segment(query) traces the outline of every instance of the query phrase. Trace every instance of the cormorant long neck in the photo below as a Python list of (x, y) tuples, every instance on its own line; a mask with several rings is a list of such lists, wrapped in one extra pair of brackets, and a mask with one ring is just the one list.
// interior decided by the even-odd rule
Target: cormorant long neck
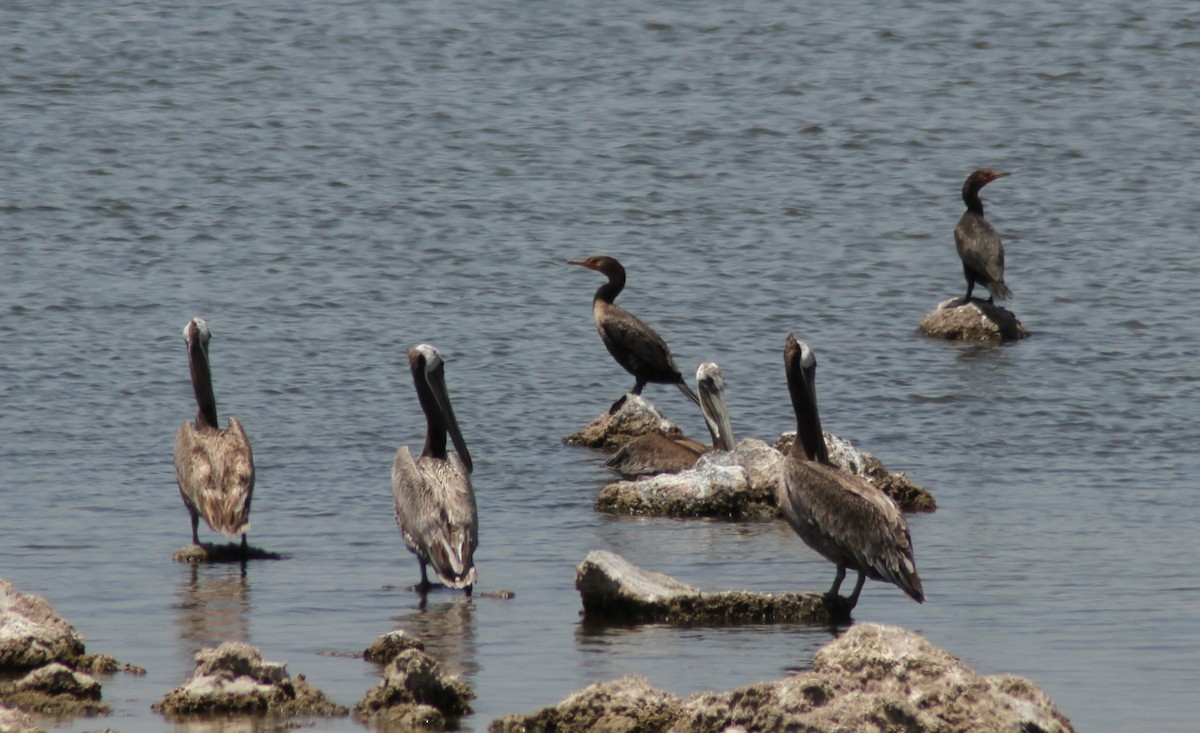
[(197, 427), (205, 427), (218, 428), (218, 422), (216, 404), (206, 346), (197, 332), (188, 340), (188, 347), (190, 374), (198, 409), (196, 420)]
[(795, 457), (826, 464), (830, 463), (818, 412), (815, 389), (816, 360), (809, 349), (789, 335), (785, 353), (785, 362), (789, 391), (797, 421), (797, 436), (790, 453)]
[(979, 193), (983, 185), (969, 180), (963, 184), (962, 197), (967, 207), (968, 211), (978, 214), (980, 216), (984, 216), (984, 208)]
[(612, 262), (602, 271), (608, 278), (608, 282), (600, 286), (595, 292), (594, 301), (602, 301), (611, 305), (626, 285), (626, 276), (624, 268), (616, 262)]

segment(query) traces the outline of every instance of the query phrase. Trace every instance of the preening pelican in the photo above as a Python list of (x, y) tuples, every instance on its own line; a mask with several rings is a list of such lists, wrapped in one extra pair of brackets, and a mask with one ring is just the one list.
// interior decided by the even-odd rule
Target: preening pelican
[(250, 528), (248, 519), (255, 480), (255, 472), (249, 439), (238, 420), (230, 416), (226, 430), (219, 428), (208, 353), (210, 331), (205, 321), (197, 316), (189, 321), (182, 332), (187, 346), (191, 379), (198, 409), (194, 423), (186, 422), (181, 425), (175, 442), (174, 461), (180, 494), (191, 516), (192, 542), (199, 546), (198, 523), (202, 516), (210, 529), (234, 537), (241, 535), (243, 553), (246, 549), (246, 534)]
[[(407, 446), (398, 448), (392, 467), (392, 487), (396, 520), (408, 549), (416, 555), (420, 564), (421, 580), (418, 588), (423, 594), (431, 587), (425, 567), (431, 565), (439, 580), (448, 587), (461, 588), (470, 596), (477, 576), (472, 556), (477, 546), (477, 509), (470, 477), (473, 465), (453, 411), (444, 380), (444, 362), (436, 347), (422, 343), (408, 352), (409, 364), (419, 401), (427, 422), (426, 442), (420, 455), (414, 460)], [(452, 441), (457, 453), (447, 451), (447, 433)]]
[(1000, 235), (984, 217), (984, 209), (979, 193), (983, 186), (999, 178), (1009, 176), (1009, 172), (999, 173), (989, 169), (980, 169), (973, 172), (963, 184), (962, 197), (968, 209), (958, 220), (954, 233), (956, 248), (962, 262), (964, 274), (967, 281), (967, 291), (961, 302), (965, 304), (970, 301), (973, 288), (977, 282), (989, 291), (988, 303), (993, 303), (995, 299), (1004, 299), (1013, 295), (1004, 282), (1004, 251)]
[(662, 473), (675, 473), (692, 468), (703, 453), (713, 450), (732, 450), (735, 441), (726, 403), (723, 375), (717, 364), (707, 361), (698, 367), (696, 375), (700, 403), (712, 441), (712, 445), (704, 445), (687, 437), (670, 438), (660, 433), (651, 433), (637, 437), (623, 446), (607, 460), (604, 465), (617, 471), (627, 478)]
[[(797, 420), (797, 438), (785, 460), (778, 501), (785, 518), (805, 543), (837, 566), (836, 578), (826, 597), (847, 611), (854, 609), (866, 577), (895, 584), (918, 602), (923, 602), (924, 596), (914, 559), (910, 534), (904, 517), (889, 497), (867, 481), (830, 465), (820, 423), (815, 390), (816, 359), (808, 345), (788, 335), (784, 355), (788, 386)], [(848, 600), (839, 597), (839, 589), (848, 568), (859, 572), (855, 588)]]
[[(654, 330), (614, 302), (626, 285), (625, 268), (614, 258), (607, 256), (594, 256), (581, 260), (567, 260), (568, 264), (577, 265), (600, 272), (609, 279), (596, 290), (593, 300), (593, 316), (600, 335), (607, 349), (616, 361), (636, 379), (631, 393), (639, 396), (647, 383), (674, 384), (696, 404), (700, 404), (699, 398), (685, 382), (674, 362), (669, 349), (664, 341)], [(623, 401), (623, 396), (612, 405), (610, 412), (615, 411)]]

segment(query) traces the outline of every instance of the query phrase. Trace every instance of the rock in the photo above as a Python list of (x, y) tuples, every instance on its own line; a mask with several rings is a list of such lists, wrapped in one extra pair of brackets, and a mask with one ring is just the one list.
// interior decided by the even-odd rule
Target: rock
[(671, 731), (723, 731), (736, 726), (749, 730), (876, 730), (949, 733), (961, 731), (1039, 731), (1043, 733), (1065, 733), (1074, 730), (1068, 720), (1033, 682), (1010, 675), (980, 676), (957, 659), (914, 632), (895, 627), (861, 623), (816, 652), (812, 670), (783, 680), (754, 685), (727, 693), (706, 693), (689, 698)]
[(56, 661), (31, 671), (16, 682), (0, 685), (0, 702), (27, 712), (51, 716), (99, 715), (109, 713), (109, 707), (101, 702), (101, 684), (90, 676), (73, 670), (65, 665)]
[(377, 664), (386, 665), (392, 661), (399, 653), (408, 649), (416, 649), (424, 652), (424, 644), (418, 639), (408, 634), (403, 629), (396, 629), (381, 636), (369, 647), (363, 653), (364, 658)]
[(195, 656), (196, 670), (183, 686), (168, 693), (151, 708), (162, 714), (172, 716), (197, 715), (221, 715), (231, 713), (266, 713), (286, 717), (302, 715), (345, 716), (348, 708), (332, 703), (323, 693), (308, 685), (302, 674), (290, 679), (284, 663), (263, 662), (260, 650), (242, 642), (225, 642), (218, 647), (201, 649)]
[(177, 550), (172, 555), (172, 559), (176, 562), (197, 564), (242, 562), (253, 559), (282, 560), (285, 556), (249, 545), (243, 550), (241, 543), (230, 543), (220, 544), (203, 544), (199, 545), (191, 544)]
[(732, 451), (714, 451), (702, 455), (694, 468), (674, 474), (663, 473), (638, 479), (614, 482), (602, 488), (595, 505), (596, 510), (622, 514), (686, 517), (715, 517), (736, 520), (769, 519), (779, 515), (775, 497), (775, 486), (783, 456), (762, 441), (744, 438)]
[[(851, 473), (861, 476), (888, 495), (903, 512), (932, 512), (936, 510), (936, 501), (928, 491), (913, 482), (902, 472), (890, 472), (875, 455), (858, 449), (848, 441), (825, 431), (824, 436), (831, 463)], [(782, 433), (774, 447), (783, 454), (789, 451), (796, 438), (795, 430)]]
[(968, 303), (962, 305), (957, 297), (939, 303), (935, 309), (925, 316), (918, 326), (918, 330), (924, 334), (949, 340), (980, 341), (1007, 341), (1025, 338), (1030, 335), (1011, 311), (983, 300), (974, 298)]
[(48, 603), (41, 597), (19, 592), (6, 580), (0, 578), (0, 671), (23, 671), (57, 661), (72, 667), (85, 655), (84, 639), (74, 627), (56, 614)]
[(907, 733), (964, 733), (971, 731), (1070, 733), (1075, 730), (1046, 694), (1030, 681), (1010, 675), (982, 676), (916, 633), (895, 627), (858, 624), (817, 652), (812, 671), (727, 692), (698, 694), (681, 703), (670, 695), (653, 689), (639, 676), (592, 685), (555, 706), (531, 714), (507, 716), (490, 724), (491, 733), (550, 731), (569, 733), (588, 731), (645, 731), (673, 733), (729, 733), (733, 731), (903, 731)]
[(0, 705), (0, 733), (45, 733), (40, 728), (36, 727), (33, 720), (27, 715), (19, 710)]
[(447, 718), (456, 718), (471, 712), (469, 702), (475, 695), (467, 684), (456, 676), (443, 675), (437, 663), (422, 650), (410, 647), (399, 652), (385, 668), (382, 681), (375, 687), (355, 706), (354, 716), (365, 720), (380, 718), (393, 722), (404, 720), (411, 724), (415, 721), (426, 721), (420, 724), (427, 728), (441, 729), (445, 727)]
[(596, 683), (568, 697), (559, 704), (528, 715), (511, 715), (491, 723), (488, 731), (496, 733), (656, 733), (666, 730), (681, 713), (682, 703), (677, 697), (651, 688), (645, 677), (633, 675), (610, 682)]
[(580, 592), (585, 618), (622, 621), (664, 622), (682, 625), (787, 622), (814, 623), (831, 623), (842, 620), (836, 609), (827, 604), (822, 593), (795, 594), (791, 593), (773, 594), (735, 591), (709, 593), (701, 591), (660, 573), (646, 571), (607, 551), (592, 551), (577, 568), (576, 587)]
[(638, 436), (654, 432), (660, 433), (670, 438), (678, 438), (684, 435), (677, 425), (663, 417), (654, 405), (639, 395), (627, 394), (622, 398), (623, 402), (615, 413), (604, 412), (585, 428), (564, 438), (566, 444), (605, 449), (616, 449)]

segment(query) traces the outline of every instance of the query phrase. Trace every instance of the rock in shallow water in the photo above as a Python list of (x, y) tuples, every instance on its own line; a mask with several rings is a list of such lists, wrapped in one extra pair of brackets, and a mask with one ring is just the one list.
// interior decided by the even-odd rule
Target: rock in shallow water
[(684, 701), (650, 687), (642, 677), (627, 677), (591, 686), (556, 705), (528, 715), (512, 715), (491, 723), (492, 733), (551, 731), (569, 733), (588, 731), (664, 731), (668, 733), (720, 733), (733, 730), (872, 731), (903, 731), (907, 733), (954, 733), (974, 731), (1069, 733), (1074, 729), (1045, 693), (1030, 681), (1010, 675), (982, 676), (916, 633), (898, 627), (858, 624), (817, 652), (812, 670), (775, 682), (760, 683), (726, 693), (700, 693)]
[(942, 302), (919, 323), (918, 330), (927, 335), (948, 340), (979, 341), (985, 342), (1019, 340), (1030, 335), (1011, 311), (983, 300), (973, 298), (969, 303), (960, 304), (960, 299), (954, 298)]
[(392, 723), (403, 722), (408, 725), (440, 730), (446, 726), (446, 718), (455, 718), (471, 712), (469, 702), (475, 695), (468, 685), (456, 676), (442, 674), (438, 664), (421, 649), (408, 648), (399, 652), (385, 668), (382, 681), (355, 706), (354, 717), (365, 719), (383, 719)]
[(616, 413), (604, 412), (585, 428), (564, 438), (564, 442), (570, 445), (580, 445), (588, 447), (613, 450), (620, 447), (634, 438), (651, 433), (660, 433), (670, 438), (678, 438), (683, 436), (681, 429), (674, 423), (664, 417), (654, 405), (640, 395), (626, 394)]
[(301, 674), (294, 679), (287, 674), (286, 664), (264, 661), (258, 649), (242, 642), (225, 642), (218, 647), (201, 649), (195, 656), (196, 670), (183, 686), (167, 693), (152, 709), (163, 714), (173, 716), (215, 716), (233, 713), (244, 714), (267, 713), (282, 716), (345, 716), (349, 709), (333, 703), (321, 692), (310, 686)]
[(663, 574), (644, 570), (609, 551), (592, 551), (577, 568), (576, 587), (580, 593), (585, 615), (589, 620), (662, 622), (685, 625), (790, 622), (830, 624), (840, 619), (821, 593), (754, 593), (742, 591), (703, 592)]
[(18, 591), (6, 580), (0, 578), (0, 670), (27, 670), (53, 662), (60, 662), (71, 666), (85, 655), (84, 639), (73, 626), (57, 615), (43, 598)]

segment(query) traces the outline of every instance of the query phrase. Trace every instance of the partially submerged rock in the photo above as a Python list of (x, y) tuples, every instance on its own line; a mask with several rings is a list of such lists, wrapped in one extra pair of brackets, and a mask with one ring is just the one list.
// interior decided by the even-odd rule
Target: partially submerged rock
[(84, 639), (74, 627), (56, 614), (50, 605), (41, 597), (17, 591), (8, 581), (0, 578), (0, 670), (7, 671), (27, 670), (54, 662), (73, 666), (85, 656)]
[(627, 677), (591, 686), (556, 705), (531, 714), (509, 716), (491, 723), (491, 733), (530, 732), (637, 731), (676, 733), (713, 733), (767, 730), (826, 731), (904, 731), (908, 733), (964, 733), (971, 731), (1070, 733), (1075, 729), (1044, 692), (1027, 679), (1009, 675), (981, 676), (916, 633), (896, 627), (858, 624), (817, 652), (811, 672), (803, 672), (782, 680), (753, 685), (725, 693), (700, 693), (682, 702), (666, 693), (655, 691), (641, 677)]
[(172, 555), (172, 559), (176, 562), (197, 564), (242, 562), (255, 559), (278, 560), (285, 559), (282, 555), (249, 545), (244, 550), (240, 543), (231, 542), (222, 544), (192, 544), (176, 550)]
[(644, 677), (632, 675), (610, 682), (596, 683), (568, 697), (556, 706), (544, 708), (536, 713), (511, 715), (492, 722), (488, 729), (492, 733), (585, 733), (655, 733), (666, 730), (682, 713), (682, 701), (675, 696), (652, 688)]
[(958, 297), (939, 302), (937, 307), (925, 316), (918, 326), (918, 330), (924, 334), (949, 340), (980, 341), (1006, 341), (1022, 339), (1030, 335), (1011, 311), (975, 297), (965, 304)]
[(0, 733), (45, 733), (35, 725), (33, 719), (20, 710), (0, 705)]
[(630, 394), (623, 396), (621, 406), (614, 412), (604, 412), (583, 429), (562, 439), (566, 444), (605, 449), (616, 449), (638, 436), (656, 432), (671, 438), (683, 437), (681, 429), (674, 423), (664, 417), (653, 404), (641, 396)]
[(738, 520), (769, 519), (779, 515), (775, 497), (775, 489), (783, 456), (761, 440), (744, 439), (731, 451), (713, 451), (702, 455), (694, 468), (674, 474), (664, 473), (636, 480), (618, 481), (605, 486), (601, 491), (595, 505), (596, 510), (623, 514), (686, 517), (714, 517)]
[(585, 618), (629, 622), (664, 622), (683, 625), (788, 622), (828, 624), (843, 620), (821, 593), (796, 594), (792, 593), (771, 594), (736, 591), (708, 593), (689, 586), (663, 574), (644, 570), (609, 551), (592, 551), (577, 568), (576, 587), (580, 592)]
[(472, 711), (468, 702), (474, 698), (474, 693), (466, 683), (456, 676), (442, 674), (438, 664), (421, 649), (409, 648), (399, 652), (385, 668), (382, 681), (375, 687), (355, 706), (354, 716), (361, 719), (383, 719), (393, 723), (403, 722), (411, 726), (439, 729), (446, 727), (446, 718), (456, 718)]
[(100, 715), (109, 713), (109, 707), (101, 702), (101, 684), (89, 675), (75, 671), (61, 663), (53, 662), (28, 672), (25, 676), (11, 683), (0, 684), (0, 702), (30, 713), (52, 716)]
[[(928, 491), (911, 481), (904, 472), (891, 472), (873, 455), (857, 448), (849, 441), (824, 431), (824, 436), (831, 463), (846, 471), (862, 477), (887, 494), (903, 512), (932, 512), (936, 510), (936, 501)], [(774, 448), (785, 454), (789, 451), (796, 438), (795, 430), (782, 433)]]
[(270, 714), (287, 717), (304, 715), (323, 716), (345, 716), (348, 708), (333, 703), (321, 692), (309, 685), (301, 674), (293, 679), (287, 673), (285, 663), (263, 661), (258, 649), (242, 642), (231, 641), (214, 648), (201, 649), (195, 656), (196, 670), (183, 686), (168, 693), (151, 708), (165, 715), (174, 716), (241, 714)]
[(396, 629), (381, 636), (366, 649), (363, 654), (364, 658), (377, 664), (386, 665), (402, 652), (409, 649), (416, 649), (421, 651), (425, 649), (423, 642), (412, 636), (402, 629)]

